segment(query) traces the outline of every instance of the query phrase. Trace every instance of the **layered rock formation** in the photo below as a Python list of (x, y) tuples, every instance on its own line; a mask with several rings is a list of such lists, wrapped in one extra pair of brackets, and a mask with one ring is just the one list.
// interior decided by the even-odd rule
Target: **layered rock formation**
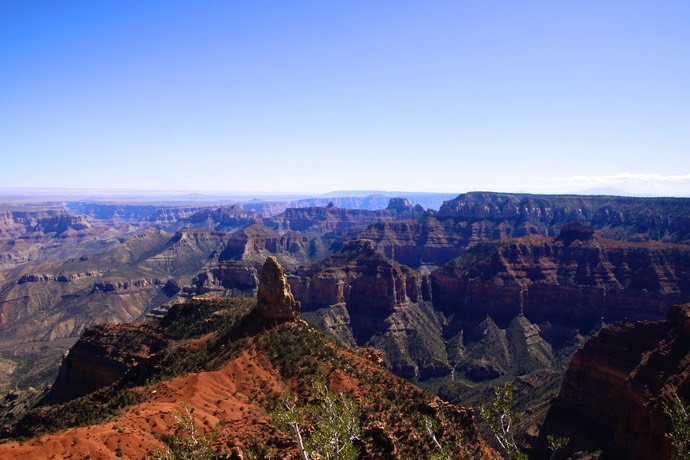
[(494, 379), (505, 375), (514, 376), (524, 375), (542, 369), (552, 369), (556, 363), (555, 355), (550, 344), (540, 336), (540, 328), (523, 316), (515, 316), (506, 329), (500, 329), (492, 319), (488, 317), (478, 325), (474, 331), (468, 331), (466, 344), (461, 343), (455, 344), (461, 356), (455, 356), (453, 360), (459, 372), (464, 373), (467, 378), (474, 381), (481, 381)]
[[(670, 304), (689, 301), (688, 246), (659, 243), (652, 240), (688, 243), (688, 200), (469, 193), (448, 201), (438, 213), (414, 207), (406, 199), (384, 199), (378, 211), (343, 209), (344, 202), (334, 198), (331, 206), (315, 207), (322, 202), (301, 202), (281, 215), (265, 218), (246, 210), (255, 204), (224, 208), (106, 205), (81, 204), (84, 218), (61, 211), (3, 218), (19, 237), (0, 240), (0, 321), (4, 327), (0, 345), (1, 358), (9, 358), (19, 340), (72, 338), (95, 322), (132, 320), (159, 306), (161, 315), (179, 296), (258, 289), (260, 268), (270, 254), (285, 268), (296, 299), (302, 302), (307, 317), (349, 344), (374, 345), (382, 349), (388, 366), (400, 375), (422, 378), (460, 372), (473, 380), (510, 377), (553, 363), (553, 353), (574, 345), (604, 321), (662, 318)], [(24, 264), (30, 261), (60, 261), (60, 265)], [(576, 218), (582, 223), (565, 227), (556, 242), (552, 237)], [(641, 243), (610, 241), (603, 236)], [(167, 228), (143, 231), (145, 226)], [(434, 270), (458, 255), (464, 256)]]
[[(680, 245), (656, 243), (625, 243), (594, 237), (587, 228), (566, 227), (563, 238), (530, 237), (476, 246), (466, 254), (427, 276), (394, 262), (376, 251), (373, 243), (365, 240), (348, 243), (340, 252), (320, 263), (299, 270), (289, 277), (296, 298), (300, 300), (308, 317), (346, 342), (376, 346), (384, 350), (388, 365), (400, 375), (422, 377), (448, 374), (453, 368), (473, 381), (507, 376), (524, 375), (538, 369), (558, 366), (557, 353), (569, 353), (587, 335), (597, 330), (602, 323), (624, 318), (639, 319), (663, 317), (669, 305), (690, 299), (690, 248)], [(420, 345), (436, 364), (430, 364), (412, 352)]]
[(114, 204), (90, 202), (70, 202), (66, 204), (69, 211), (115, 225), (126, 223), (139, 226), (143, 224), (147, 226), (155, 225), (161, 228), (173, 224), (179, 220), (189, 218), (195, 214), (211, 208), (211, 206), (186, 206), (143, 204)]
[(687, 402), (690, 398), (690, 303), (669, 309), (667, 320), (656, 322), (619, 322), (607, 327), (588, 340), (574, 356), (565, 376), (558, 399), (554, 401), (542, 430), (543, 436), (553, 433), (566, 434), (573, 440), (569, 450), (593, 451), (602, 449), (606, 458), (647, 459), (671, 459), (672, 449), (667, 434), (671, 428), (662, 410), (662, 403), (672, 401), (674, 391)]
[(161, 332), (150, 326), (142, 324), (106, 324), (87, 329), (64, 358), (58, 375), (48, 394), (43, 398), (43, 402), (48, 404), (64, 402), (88, 394), (112, 384), (123, 377), (128, 369), (136, 365), (164, 347), (168, 342)]
[[(59, 366), (59, 355), (50, 351), (55, 347), (64, 348), (57, 341), (74, 340), (89, 326), (106, 322), (117, 323), (140, 319), (153, 309), (174, 303), (181, 291), (197, 273), (215, 264), (214, 257), (227, 242), (226, 233), (205, 230), (181, 231), (172, 234), (159, 230), (149, 229), (120, 242), (112, 250), (99, 254), (91, 254), (57, 264), (37, 267), (27, 265), (6, 273), (8, 280), (0, 286), (0, 327), (3, 331), (0, 341), (0, 356), (14, 362), (19, 366), (8, 379), (9, 386), (24, 373), (31, 373), (25, 366), (27, 355), (32, 356), (33, 368), (43, 369), (38, 380), (31, 381), (31, 385), (46, 385)], [(26, 344), (41, 344), (47, 351), (41, 355)]]
[(563, 227), (577, 221), (595, 231), (601, 236), (610, 239), (638, 242), (643, 241), (658, 241), (690, 244), (690, 199), (680, 198), (638, 198), (593, 196), (540, 195), (471, 192), (444, 203), (438, 212), (427, 212), (415, 220), (399, 221), (382, 221), (372, 224), (365, 230), (358, 233), (358, 238), (370, 239), (376, 243), (377, 249), (389, 257), (414, 268), (422, 266), (440, 266), (449, 260), (462, 254), (469, 248), (482, 242), (515, 238), (531, 235), (557, 236)]
[(376, 251), (372, 242), (365, 240), (357, 240), (346, 243), (342, 250), (323, 261), (314, 265), (299, 269), (290, 279), (296, 297), (302, 301), (304, 307), (310, 309), (343, 303), (355, 305), (358, 309), (372, 311), (391, 312), (396, 308), (410, 302), (429, 300), (424, 278), (410, 268), (390, 260)]
[(48, 208), (31, 211), (0, 211), (0, 271), (8, 271), (24, 265), (54, 263), (95, 253), (103, 252), (120, 244), (118, 239), (127, 236), (127, 230), (122, 228), (113, 228), (80, 215), (69, 214), (65, 210)]
[(309, 260), (310, 239), (304, 235), (292, 232), (280, 234), (258, 221), (230, 235), (227, 245), (220, 254), (219, 261), (234, 260), (240, 260), (257, 261), (262, 260), (269, 254), (291, 257), (293, 265), (298, 260), (304, 261)]
[(170, 299), (162, 290), (168, 279), (173, 276), (191, 276), (204, 267), (210, 257), (223, 243), (226, 235), (207, 231), (181, 232), (173, 235), (157, 230), (150, 230), (132, 238), (112, 251), (69, 261), (53, 267), (41, 267), (44, 271), (37, 272), (30, 267), (16, 273), (16, 281), (0, 287), (0, 324), (5, 327), (4, 339), (19, 339), (31, 330), (32, 340), (43, 339), (54, 339), (79, 335), (87, 325), (103, 322), (117, 322), (130, 321), (139, 317), (149, 308)]
[(434, 305), (448, 314), (455, 314), (457, 318), (481, 320), (488, 315), (504, 325), (520, 313), (537, 323), (548, 321), (589, 330), (603, 318), (608, 322), (623, 319), (661, 319), (670, 305), (690, 300), (690, 246), (654, 243), (623, 243), (595, 237), (584, 241), (558, 241), (542, 237), (527, 237), (500, 243), (490, 243), (474, 247), (467, 255), (453, 261), (431, 274), (431, 280)]
[(64, 210), (57, 208), (43, 208), (45, 209), (27, 210), (11, 210), (13, 209), (0, 210), (0, 239), (9, 238), (16, 238), (36, 230), (40, 226), (40, 222), (49, 222), (53, 220), (72, 217)]
[(501, 234), (511, 238), (534, 234), (549, 236), (557, 235), (561, 227), (575, 220), (591, 226), (606, 238), (630, 241), (643, 241), (654, 240), (679, 243), (690, 243), (690, 198), (650, 198), (599, 196), (513, 194), (485, 192), (474, 192), (459, 195), (456, 199), (445, 202), (439, 210), (437, 218), (443, 221), (447, 220), (468, 225), (481, 222), (486, 228), (486, 233), (494, 239)]
[(275, 258), (270, 255), (266, 260), (261, 270), (259, 281), (257, 300), (257, 307), (266, 324), (273, 325), (295, 320), (297, 314), (300, 310), (300, 302), (295, 301), (290, 289), (285, 272)]
[(426, 193), (404, 193), (405, 197), (397, 198), (393, 197), (389, 194), (374, 194), (363, 196), (339, 196), (277, 201), (261, 201), (253, 200), (242, 205), (248, 211), (263, 213), (267, 217), (276, 216), (291, 208), (306, 208), (325, 207), (331, 204), (336, 207), (346, 209), (375, 211), (384, 209), (390, 205), (390, 200), (405, 201), (425, 209), (438, 209), (445, 200), (452, 199), (456, 195), (448, 194)]
[[(47, 400), (25, 413), (2, 433), (0, 457), (22, 457), (31, 458), (83, 456), (102, 458), (143, 458), (164, 450), (163, 441), (178, 433), (180, 418), (173, 415), (187, 409), (198, 428), (197, 435), (209, 435), (213, 426), (214, 447), (222, 457), (240, 458), (261, 449), (281, 458), (292, 458), (299, 455), (292, 431), (282, 430), (271, 416), (284, 397), (297, 398), (300, 407), (319, 397), (310, 385), (316, 379), (323, 381), (330, 393), (344, 393), (358, 403), (352, 415), (362, 428), (357, 444), (363, 458), (424, 458), (435, 452), (436, 446), (422, 424), (423, 416), (431, 417), (437, 425), (434, 435), (439, 443), (459, 451), (460, 458), (493, 457), (497, 455), (478, 434), (471, 410), (446, 403), (381, 369), (378, 355), (368, 350), (358, 353), (326, 340), (323, 335), (302, 321), (284, 323), (268, 329), (256, 328), (257, 310), (244, 308), (237, 300), (210, 300), (197, 300), (193, 308), (173, 308), (164, 319), (148, 326), (151, 330), (137, 332), (142, 326), (109, 326), (90, 330), (70, 354), (72, 358), (68, 382), (79, 384), (77, 377), (93, 370), (95, 379), (104, 384), (121, 375), (113, 384), (63, 404), (56, 405)], [(130, 341), (139, 345), (131, 348), (140, 351), (141, 362), (122, 374), (119, 363), (131, 361)], [(163, 331), (172, 338), (153, 354), (153, 344), (142, 338), (154, 336)], [(316, 423), (307, 418), (301, 421), (306, 436), (313, 432)], [(89, 343), (93, 353), (86, 353)]]
[(292, 208), (287, 209), (282, 213), (267, 220), (267, 225), (273, 226), (279, 231), (294, 231), (310, 233), (328, 237), (340, 236), (355, 230), (361, 230), (370, 224), (380, 222), (404, 219), (416, 219), (422, 216), (424, 212), (420, 206), (414, 207), (407, 200), (399, 199), (391, 199), (387, 208), (382, 210), (372, 210), (339, 208), (332, 203), (324, 207)]
[(280, 234), (260, 222), (256, 221), (244, 228), (229, 235), (224, 244), (218, 251), (218, 263), (193, 278), (192, 284), (196, 293), (231, 290), (239, 290), (250, 291), (258, 289), (259, 274), (262, 264), (269, 255), (275, 257), (281, 265), (294, 269), (301, 263), (308, 261), (313, 257), (320, 258), (326, 251), (318, 238), (311, 239), (302, 234), (291, 232)]
[(301, 303), (307, 317), (323, 328), (331, 331), (347, 343), (374, 346), (383, 351), (387, 365), (396, 373), (407, 377), (445, 375), (452, 372), (446, 356), (439, 318), (434, 314), (430, 304), (428, 280), (413, 270), (387, 258), (375, 250), (373, 242), (365, 240), (357, 240), (346, 243), (342, 250), (321, 262), (298, 270), (288, 278), (295, 296)]
[(232, 260), (221, 261), (216, 267), (199, 274), (191, 280), (197, 293), (209, 292), (217, 289), (224, 289), (246, 291), (255, 291), (258, 287), (258, 276), (261, 266), (260, 261)]

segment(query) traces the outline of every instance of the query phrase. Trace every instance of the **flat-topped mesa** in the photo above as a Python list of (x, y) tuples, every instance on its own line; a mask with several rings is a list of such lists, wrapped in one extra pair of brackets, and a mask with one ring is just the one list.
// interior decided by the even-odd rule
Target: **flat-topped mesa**
[(585, 225), (578, 220), (575, 220), (561, 227), (559, 234), (556, 239), (556, 241), (563, 241), (567, 244), (576, 240), (582, 241), (591, 240), (594, 236), (594, 228), (588, 225)]
[(271, 326), (290, 321), (294, 321), (301, 307), (300, 302), (294, 300), (284, 269), (282, 267), (273, 256), (269, 256), (266, 260), (261, 270), (259, 281), (257, 303), (258, 309), (266, 324)]

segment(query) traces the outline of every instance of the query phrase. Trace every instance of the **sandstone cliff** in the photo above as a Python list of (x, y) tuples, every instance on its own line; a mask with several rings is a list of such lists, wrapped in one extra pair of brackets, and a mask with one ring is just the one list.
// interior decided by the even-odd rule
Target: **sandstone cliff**
[(366, 228), (370, 224), (380, 222), (404, 219), (416, 219), (422, 216), (424, 212), (420, 207), (413, 207), (407, 200), (397, 199), (391, 199), (387, 208), (380, 210), (350, 209), (337, 207), (332, 203), (324, 207), (292, 208), (287, 209), (282, 213), (267, 220), (266, 224), (274, 227), (279, 231), (297, 231), (329, 237), (342, 236), (349, 232)]
[(216, 231), (230, 231), (250, 225), (254, 222), (263, 218), (261, 214), (248, 211), (238, 205), (234, 205), (229, 207), (223, 207), (212, 209), (203, 209), (196, 212), (189, 216), (181, 217), (176, 220), (174, 225), (168, 229), (194, 229), (203, 228)]
[(62, 219), (68, 219), (73, 218), (65, 210), (58, 208), (41, 208), (34, 210), (21, 210), (7, 209), (0, 210), (0, 239), (9, 238), (16, 238), (36, 230), (41, 226), (41, 222), (45, 223)]
[(523, 314), (533, 322), (548, 322), (591, 330), (602, 318), (609, 322), (621, 319), (661, 319), (670, 305), (690, 300), (690, 250), (689, 246), (657, 243), (628, 243), (602, 239), (597, 237), (584, 241), (565, 242), (542, 237), (526, 237), (518, 239), (476, 246), (465, 256), (453, 260), (431, 275), (432, 292), (435, 306), (448, 314), (455, 314), (458, 319), (481, 320), (487, 315), (505, 325), (515, 316)]
[(68, 401), (83, 396), (110, 385), (122, 378), (128, 369), (136, 365), (167, 345), (167, 341), (162, 333), (149, 325), (139, 324), (106, 324), (87, 329), (64, 358), (57, 377), (49, 392), (43, 399), (43, 403), (58, 403)]
[(219, 261), (234, 260), (243, 260), (257, 262), (262, 262), (268, 254), (277, 255), (294, 265), (299, 261), (307, 261), (310, 257), (310, 240), (307, 236), (293, 232), (288, 232), (280, 234), (258, 221), (232, 234), (229, 238), (228, 243), (219, 255)]
[(481, 222), (486, 228), (486, 232), (495, 240), (499, 234), (511, 238), (534, 234), (549, 236), (556, 236), (562, 226), (576, 220), (593, 227), (604, 237), (629, 241), (643, 241), (654, 240), (679, 243), (690, 243), (690, 198), (650, 198), (599, 196), (513, 194), (485, 192), (473, 192), (460, 195), (453, 200), (445, 202), (438, 212), (438, 220), (447, 220), (468, 225)]
[(434, 313), (430, 303), (428, 280), (414, 270), (389, 259), (375, 250), (373, 242), (364, 240), (350, 241), (338, 252), (321, 262), (298, 270), (288, 278), (296, 299), (300, 301), (307, 317), (323, 328), (331, 331), (347, 343), (374, 346), (383, 351), (387, 365), (398, 375), (410, 377), (420, 376), (427, 377), (450, 374), (451, 368), (447, 361), (440, 320)]
[(416, 302), (423, 299), (425, 295), (423, 278), (416, 272), (408, 267), (395, 262), (376, 252), (371, 241), (357, 240), (346, 243), (342, 250), (323, 261), (311, 266), (299, 269), (290, 279), (295, 295), (302, 301), (305, 308), (311, 308), (346, 303), (352, 303), (362, 310), (390, 312), (408, 302)]
[(138, 226), (148, 226), (153, 225), (161, 228), (173, 224), (179, 220), (189, 218), (195, 214), (210, 208), (210, 206), (188, 206), (141, 204), (115, 204), (91, 202), (68, 202), (67, 207), (70, 212), (76, 213), (114, 225), (126, 223)]
[(285, 272), (274, 257), (268, 256), (260, 272), (257, 299), (257, 308), (263, 319), (266, 324), (271, 326), (285, 322), (295, 320), (300, 310), (300, 303), (295, 300), (290, 289)]
[(366, 239), (374, 241), (376, 249), (388, 257), (408, 266), (415, 268), (430, 266), (434, 268), (443, 264), (449, 260), (464, 253), (468, 246), (479, 240), (475, 234), (474, 228), (464, 229), (443, 223), (430, 215), (416, 220), (399, 220), (372, 224), (357, 234), (358, 238)]
[(510, 194), (485, 192), (471, 192), (445, 202), (438, 212), (428, 211), (415, 220), (378, 221), (358, 233), (358, 238), (369, 239), (375, 242), (377, 249), (389, 257), (414, 268), (422, 266), (439, 266), (462, 254), (469, 248), (482, 242), (522, 237), (528, 235), (557, 236), (563, 226), (578, 221), (593, 228), (600, 236), (610, 239), (638, 242), (645, 241), (658, 241), (690, 244), (690, 198), (643, 198), (549, 195)]
[(670, 400), (674, 388), (687, 402), (690, 393), (690, 304), (669, 308), (668, 320), (656, 322), (619, 322), (607, 327), (588, 340), (574, 356), (563, 381), (559, 396), (552, 406), (542, 430), (543, 436), (547, 433), (561, 433), (569, 435), (574, 440), (570, 450), (596, 451), (601, 449), (607, 458), (646, 459), (669, 459), (672, 452), (669, 438), (665, 435), (671, 426), (661, 410), (662, 403)]

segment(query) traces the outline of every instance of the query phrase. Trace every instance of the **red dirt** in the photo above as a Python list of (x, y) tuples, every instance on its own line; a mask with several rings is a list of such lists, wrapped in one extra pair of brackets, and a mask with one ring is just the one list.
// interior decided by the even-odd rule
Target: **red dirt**
[(235, 438), (239, 441), (265, 436), (270, 415), (256, 403), (259, 393), (266, 395), (283, 393), (284, 389), (279, 376), (263, 356), (245, 352), (218, 371), (193, 374), (147, 387), (149, 394), (147, 402), (128, 408), (123, 414), (105, 423), (72, 429), (49, 435), (24, 443), (13, 442), (0, 444), (0, 459), (45, 459), (54, 458), (97, 459), (142, 458), (154, 454), (164, 447), (155, 434), (172, 434), (177, 424), (170, 414), (183, 410), (179, 403), (184, 402), (194, 413), (196, 422), (208, 434), (218, 425), (221, 438)]

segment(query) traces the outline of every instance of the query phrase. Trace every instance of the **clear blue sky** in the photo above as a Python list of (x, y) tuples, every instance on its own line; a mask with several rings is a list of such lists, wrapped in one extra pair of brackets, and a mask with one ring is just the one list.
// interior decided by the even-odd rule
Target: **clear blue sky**
[(200, 191), (307, 192), (354, 189), (460, 192), (471, 190), (554, 192), (609, 187), (646, 193), (690, 195), (690, 1), (460, 1), (253, 1), (1, 0), (0, 13), (0, 187), (48, 187)]

